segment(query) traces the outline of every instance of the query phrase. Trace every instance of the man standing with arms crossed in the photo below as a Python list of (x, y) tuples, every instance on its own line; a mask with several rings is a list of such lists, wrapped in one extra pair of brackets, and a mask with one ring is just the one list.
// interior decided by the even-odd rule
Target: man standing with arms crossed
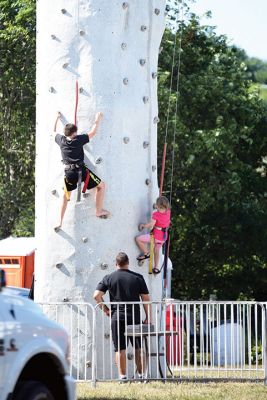
[[(144, 302), (150, 301), (148, 289), (143, 276), (134, 272), (129, 269), (129, 261), (128, 257), (125, 253), (121, 252), (116, 256), (116, 271), (104, 277), (98, 285), (94, 293), (94, 298), (97, 303), (104, 303), (103, 297), (108, 290), (110, 297), (110, 302), (140, 302), (140, 300)], [(140, 319), (141, 312), (139, 304), (134, 305), (130, 304), (111, 305), (111, 310), (104, 304), (100, 307), (107, 316), (111, 316), (111, 323), (112, 335), (116, 356), (116, 361), (118, 368), (119, 377), (121, 382), (127, 381), (126, 370), (126, 349), (127, 345), (125, 336), (126, 326), (134, 324), (141, 324), (141, 317)], [(143, 371), (142, 364), (140, 339), (135, 339), (135, 346), (133, 343), (132, 337), (128, 337), (135, 349), (135, 359), (139, 379), (143, 377)], [(151, 323), (151, 310), (149, 304), (143, 304), (146, 317), (144, 323), (145, 324)]]

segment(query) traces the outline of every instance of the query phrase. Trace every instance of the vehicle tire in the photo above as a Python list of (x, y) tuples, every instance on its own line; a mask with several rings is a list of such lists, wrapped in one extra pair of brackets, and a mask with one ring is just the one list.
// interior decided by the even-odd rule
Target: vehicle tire
[(41, 382), (37, 381), (24, 381), (20, 383), (19, 384), (13, 395), (12, 399), (15, 400), (55, 400), (54, 396), (52, 394), (48, 388)]

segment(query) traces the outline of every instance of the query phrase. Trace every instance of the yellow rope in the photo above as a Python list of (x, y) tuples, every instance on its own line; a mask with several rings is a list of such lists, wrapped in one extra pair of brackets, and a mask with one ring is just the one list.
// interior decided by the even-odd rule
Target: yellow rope
[(70, 193), (67, 189), (65, 179), (64, 180), (64, 190), (66, 197), (69, 202), (70, 199)]
[(149, 268), (149, 274), (152, 274), (153, 267), (154, 255), (154, 237), (152, 231), (150, 234), (150, 251)]

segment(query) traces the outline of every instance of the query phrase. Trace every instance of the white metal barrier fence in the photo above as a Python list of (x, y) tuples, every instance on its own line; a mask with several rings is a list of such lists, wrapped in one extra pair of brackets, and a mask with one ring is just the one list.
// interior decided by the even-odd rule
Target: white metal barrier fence
[(92, 367), (95, 363), (94, 357), (95, 353), (94, 345), (95, 343), (95, 307), (89, 303), (68, 303), (62, 302), (60, 303), (44, 303), (40, 304), (45, 314), (51, 319), (62, 325), (69, 334), (70, 346), (70, 375), (78, 381), (90, 381), (95, 380)]
[[(87, 303), (58, 303), (42, 305), (45, 313), (65, 327), (70, 336), (72, 353), (70, 373), (78, 381), (107, 381), (119, 379), (118, 367), (122, 367), (119, 358), (116, 366), (112, 332), (118, 339), (117, 348), (123, 350), (125, 341), (128, 345), (126, 351), (126, 374), (129, 381), (140, 380), (241, 380), (266, 381), (267, 375), (266, 332), (266, 303), (248, 302), (185, 302), (166, 300), (162, 302), (140, 303), (103, 303), (113, 310), (109, 317), (103, 313), (101, 304), (94, 307)], [(145, 319), (143, 304), (148, 304), (149, 319), (152, 324), (141, 324)], [(117, 336), (115, 331), (122, 333)]]

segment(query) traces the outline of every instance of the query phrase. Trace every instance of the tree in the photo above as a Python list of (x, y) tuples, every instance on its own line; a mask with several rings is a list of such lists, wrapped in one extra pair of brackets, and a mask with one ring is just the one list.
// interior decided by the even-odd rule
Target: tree
[[(193, 15), (185, 22), (179, 24), (178, 39), (182, 36), (182, 45), (175, 152), (175, 164), (173, 180), (172, 215), (173, 214), (171, 256), (174, 265), (173, 280), (173, 293), (175, 297), (192, 299), (207, 298), (212, 293), (217, 293), (218, 297), (227, 299), (248, 298), (265, 299), (265, 289), (267, 281), (267, 248), (266, 243), (267, 209), (266, 205), (267, 188), (266, 179), (263, 175), (263, 159), (267, 150), (267, 139), (266, 110), (257, 93), (252, 90), (243, 51), (235, 47), (227, 46), (226, 37), (216, 35), (213, 28), (208, 26), (201, 26), (197, 17)], [(168, 102), (172, 53), (174, 35), (173, 29), (165, 31), (160, 59), (159, 82), (159, 102), (160, 114), (159, 149), (161, 149), (166, 127), (166, 106)], [(171, 136), (174, 128), (177, 76), (173, 80), (170, 107)], [(171, 155), (172, 147), (169, 143), (165, 188), (168, 195), (171, 166)], [(179, 51), (176, 52), (174, 72), (178, 67)], [(162, 158), (159, 153), (159, 165)]]
[(34, 229), (34, 181), (35, 141), (34, 129), (35, 125), (35, 0), (22, 0), (16, 1), (0, 0), (0, 104), (1, 108), (0, 123), (0, 166), (1, 170), (0, 179), (0, 217), (1, 221), (0, 234), (1, 238), (14, 234), (33, 235)]

